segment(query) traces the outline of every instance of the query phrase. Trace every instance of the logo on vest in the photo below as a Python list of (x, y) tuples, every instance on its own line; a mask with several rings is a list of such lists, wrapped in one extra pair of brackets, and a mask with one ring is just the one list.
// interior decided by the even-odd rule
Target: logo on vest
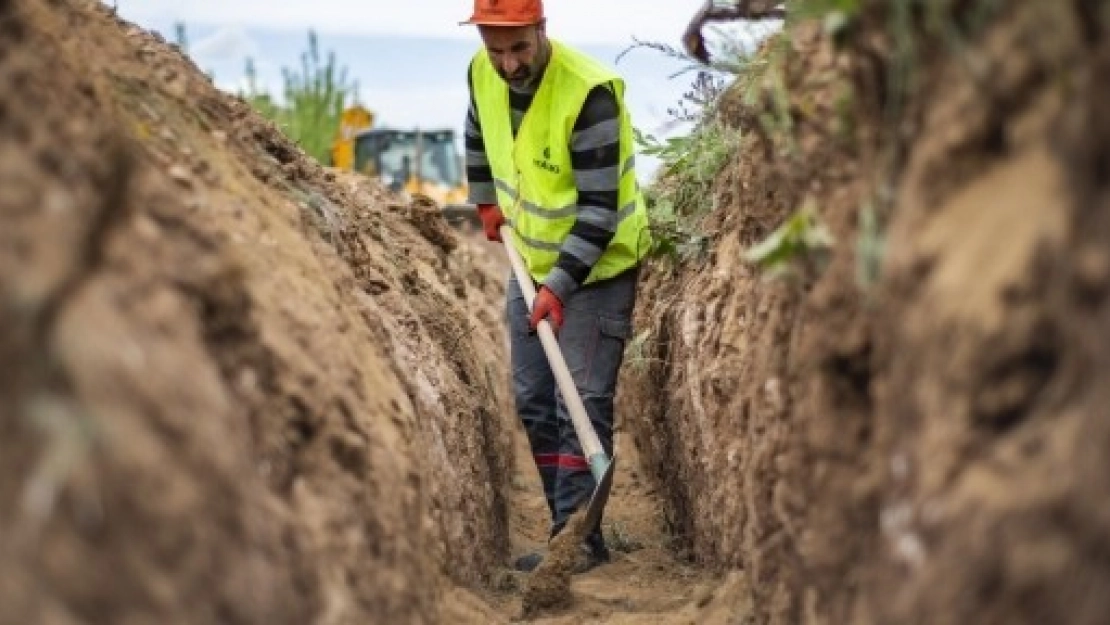
[(550, 163), (551, 154), (550, 147), (545, 147), (542, 153), (542, 159), (538, 158), (534, 160), (534, 165), (539, 168), (554, 174), (558, 174), (561, 173), (561, 169), (558, 165)]

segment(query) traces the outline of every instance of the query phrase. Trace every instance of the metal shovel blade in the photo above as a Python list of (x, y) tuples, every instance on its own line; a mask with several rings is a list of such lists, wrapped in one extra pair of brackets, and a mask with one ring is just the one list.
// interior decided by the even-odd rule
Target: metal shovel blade
[(588, 505), (583, 523), (586, 532), (590, 532), (598, 526), (612, 487), (616, 464), (616, 456), (614, 452), (606, 469), (600, 478), (592, 495)]

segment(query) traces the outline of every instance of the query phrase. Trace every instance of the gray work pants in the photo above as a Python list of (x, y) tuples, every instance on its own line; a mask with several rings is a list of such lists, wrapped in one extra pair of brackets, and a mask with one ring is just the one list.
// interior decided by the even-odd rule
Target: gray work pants
[[(517, 280), (510, 278), (507, 290), (506, 313), (511, 335), (511, 359), (516, 408), (527, 434), (552, 517), (552, 537), (561, 530), (572, 513), (590, 497), (595, 484), (538, 335), (529, 329), (529, 312)], [(564, 304), (564, 323), (557, 335), (560, 347), (601, 444), (611, 458), (613, 446), (614, 400), (618, 375), (626, 342), (631, 335), (631, 319), (635, 298), (638, 270), (634, 269), (614, 278), (580, 287)], [(587, 541), (591, 546), (604, 545), (599, 526), (591, 531)]]

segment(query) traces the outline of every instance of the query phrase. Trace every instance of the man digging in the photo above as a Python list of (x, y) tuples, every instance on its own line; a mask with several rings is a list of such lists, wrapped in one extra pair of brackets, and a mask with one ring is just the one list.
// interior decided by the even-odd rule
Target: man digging
[[(541, 0), (475, 0), (471, 18), (464, 23), (477, 25), (483, 44), (471, 62), (468, 74), (470, 97), (465, 140), (470, 202), (476, 204), (488, 240), (501, 241), (500, 227), (511, 225), (511, 246), (518, 251), (537, 291), (531, 313), (516, 277), (508, 279), (506, 307), (516, 410), (526, 430), (551, 516), (550, 539), (560, 535), (572, 513), (586, 503), (597, 486), (536, 330), (541, 319), (549, 321), (605, 455), (612, 456), (615, 391), (625, 343), (629, 339), (639, 266), (650, 245), (647, 216), (636, 178), (632, 124), (624, 99), (624, 80), (597, 61), (548, 37)], [(574, 571), (583, 572), (610, 560), (598, 519), (586, 529)], [(533, 571), (543, 559), (542, 553), (529, 553), (515, 560), (516, 570)]]

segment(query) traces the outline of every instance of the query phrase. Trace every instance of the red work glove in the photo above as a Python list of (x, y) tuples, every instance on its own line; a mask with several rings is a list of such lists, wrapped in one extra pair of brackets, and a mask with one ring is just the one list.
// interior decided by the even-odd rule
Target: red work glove
[(478, 204), (477, 209), (478, 215), (482, 223), (487, 240), (491, 241), (502, 242), (499, 230), (505, 221), (504, 217), (497, 204)]
[(554, 331), (558, 332), (563, 322), (563, 304), (557, 296), (547, 287), (543, 285), (540, 289), (533, 303), (533, 307), (530, 322), (531, 329), (535, 330), (541, 320), (547, 318)]

